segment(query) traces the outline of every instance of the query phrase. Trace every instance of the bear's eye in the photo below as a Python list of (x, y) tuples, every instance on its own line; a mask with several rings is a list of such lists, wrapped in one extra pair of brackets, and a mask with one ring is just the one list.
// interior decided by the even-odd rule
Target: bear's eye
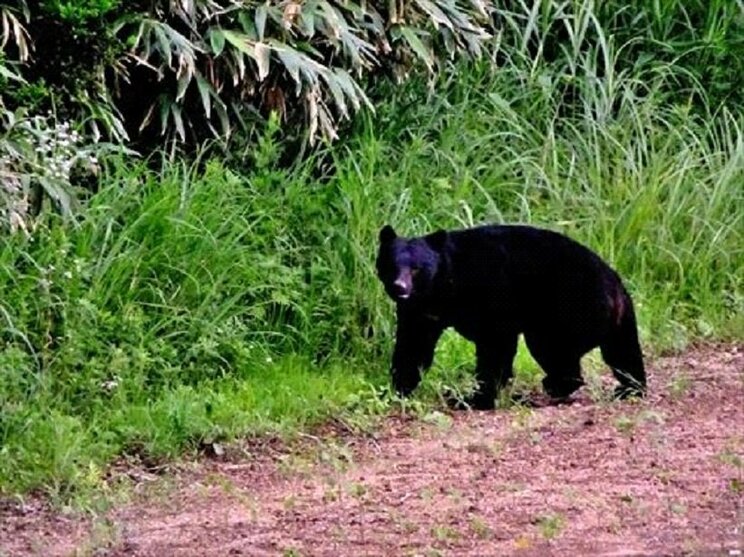
[(412, 268), (411, 271), (411, 276), (414, 277), (418, 275), (420, 271), (420, 269), (418, 268)]

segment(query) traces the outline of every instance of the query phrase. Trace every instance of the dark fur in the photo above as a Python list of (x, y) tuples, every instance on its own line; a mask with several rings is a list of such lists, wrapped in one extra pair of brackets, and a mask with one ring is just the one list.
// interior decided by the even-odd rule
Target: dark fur
[(528, 226), (505, 226), (486, 226), (449, 232), (439, 231), (424, 237), (401, 238), (387, 225), (381, 230), (377, 266), (378, 276), (397, 306), (397, 331), (391, 371), (394, 387), (400, 395), (409, 395), (420, 382), (421, 372), (431, 366), (436, 344), (445, 328), (452, 327), (476, 346), (476, 372), (478, 388), (468, 404), (479, 409), (493, 408), (496, 392), (512, 377), (512, 363), (517, 349), (518, 335), (523, 333), (529, 351), (545, 372), (544, 389), (554, 398), (566, 398), (583, 384), (580, 363), (581, 356), (598, 346), (620, 384), (616, 389), (616, 396), (643, 395), (647, 385), (632, 301), (617, 273), (589, 249), (561, 234)]

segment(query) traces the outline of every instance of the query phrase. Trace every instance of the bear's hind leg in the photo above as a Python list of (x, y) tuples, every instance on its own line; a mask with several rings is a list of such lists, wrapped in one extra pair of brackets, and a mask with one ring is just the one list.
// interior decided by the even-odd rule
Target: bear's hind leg
[(641, 348), (639, 343), (635, 318), (631, 308), (623, 317), (617, 328), (613, 330), (608, 339), (599, 346), (603, 359), (612, 370), (613, 374), (620, 384), (615, 388), (615, 397), (621, 399), (633, 396), (644, 396), (646, 391), (646, 376)]
[(526, 334), (525, 340), (530, 353), (546, 374), (543, 383), (544, 390), (551, 398), (560, 399), (566, 399), (585, 383), (582, 378), (581, 365), (580, 361), (583, 354), (567, 351), (567, 343), (558, 341), (553, 342), (547, 341), (538, 336)]
[(554, 367), (546, 367), (541, 365), (546, 372), (546, 376), (543, 380), (543, 387), (545, 391), (551, 398), (558, 399), (563, 399), (567, 398), (584, 385), (581, 373), (580, 360), (568, 361), (568, 360), (563, 363), (556, 363)]

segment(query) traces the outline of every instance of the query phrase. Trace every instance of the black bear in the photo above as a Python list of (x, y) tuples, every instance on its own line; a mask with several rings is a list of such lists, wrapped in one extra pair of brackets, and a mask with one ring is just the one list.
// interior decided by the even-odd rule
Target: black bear
[(615, 397), (644, 396), (646, 379), (632, 300), (617, 273), (594, 252), (562, 234), (525, 225), (490, 225), (454, 231), (441, 230), (422, 237), (400, 238), (391, 226), (385, 225), (379, 233), (379, 250), (376, 262), (378, 276), (397, 307), (397, 330), (391, 370), (394, 389), (402, 396), (410, 394), (420, 382), (422, 372), (431, 366), (436, 343), (445, 329), (450, 327), (475, 344), (477, 389), (467, 405), (479, 409), (493, 409), (496, 392), (512, 377), (512, 364), (517, 348), (519, 334), (523, 334), (530, 353), (545, 372), (544, 389), (552, 398), (566, 398), (583, 384), (580, 362), (583, 355), (597, 346), (620, 384), (615, 391)]

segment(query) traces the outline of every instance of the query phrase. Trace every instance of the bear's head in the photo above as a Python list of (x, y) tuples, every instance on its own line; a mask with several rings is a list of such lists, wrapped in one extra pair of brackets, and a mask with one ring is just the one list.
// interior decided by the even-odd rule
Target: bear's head
[(379, 249), (376, 263), (377, 273), (388, 295), (398, 303), (426, 299), (435, 288), (438, 276), (444, 263), (443, 250), (448, 238), (447, 232), (442, 230), (424, 237), (409, 238), (399, 237), (390, 225), (385, 225), (379, 232)]

